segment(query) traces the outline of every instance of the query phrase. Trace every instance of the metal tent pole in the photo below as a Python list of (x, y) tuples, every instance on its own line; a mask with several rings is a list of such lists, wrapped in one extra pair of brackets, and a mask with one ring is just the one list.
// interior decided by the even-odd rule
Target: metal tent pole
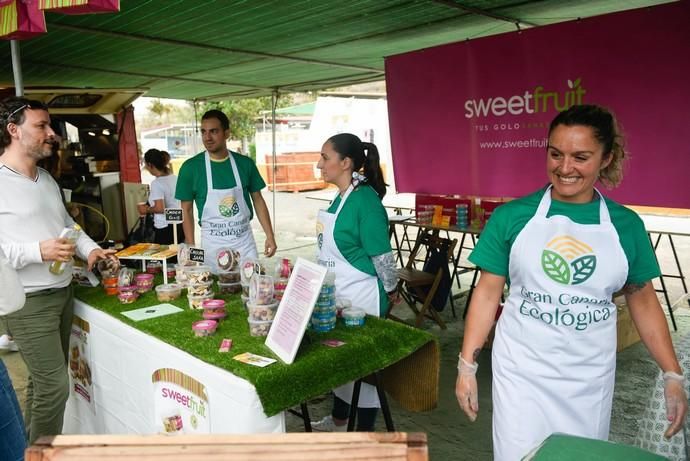
[(11, 57), (14, 77), (15, 95), (18, 96), (24, 96), (24, 89), (22, 75), (20, 52), (19, 43), (17, 40), (10, 40), (11, 53)]
[(272, 93), (271, 109), (272, 121), (272, 166), (273, 170), (272, 174), (273, 186), (272, 196), (273, 218), (272, 220), (274, 235), (276, 231), (276, 175), (277, 171), (276, 158), (277, 158), (276, 151), (276, 110), (279, 96), (279, 92), (276, 88)]

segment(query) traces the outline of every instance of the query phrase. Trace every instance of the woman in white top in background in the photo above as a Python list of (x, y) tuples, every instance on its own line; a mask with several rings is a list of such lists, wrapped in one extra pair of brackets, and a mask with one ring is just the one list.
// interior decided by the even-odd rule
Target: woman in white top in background
[[(155, 243), (164, 244), (173, 244), (173, 225), (168, 223), (165, 219), (164, 212), (165, 208), (181, 208), (179, 201), (174, 198), (177, 180), (177, 176), (172, 174), (172, 170), (169, 164), (170, 158), (167, 153), (156, 149), (149, 149), (144, 156), (146, 170), (155, 177), (150, 186), (150, 193), (147, 205), (140, 205), (139, 211), (141, 214), (154, 213)], [(181, 224), (177, 224), (177, 242), (184, 242), (184, 236)]]

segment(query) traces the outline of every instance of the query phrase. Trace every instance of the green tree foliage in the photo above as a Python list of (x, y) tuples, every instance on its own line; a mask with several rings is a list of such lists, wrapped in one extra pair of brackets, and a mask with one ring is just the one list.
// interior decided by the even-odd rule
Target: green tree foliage
[[(230, 123), (231, 139), (244, 140), (253, 139), (255, 133), (256, 121), (260, 116), (262, 111), (271, 111), (271, 97), (256, 98), (218, 101), (216, 102), (207, 102), (202, 104), (199, 111), (199, 117), (205, 112), (212, 109), (217, 109), (222, 111), (228, 116)], [(277, 108), (287, 107), (293, 104), (293, 96), (289, 94), (279, 95)]]

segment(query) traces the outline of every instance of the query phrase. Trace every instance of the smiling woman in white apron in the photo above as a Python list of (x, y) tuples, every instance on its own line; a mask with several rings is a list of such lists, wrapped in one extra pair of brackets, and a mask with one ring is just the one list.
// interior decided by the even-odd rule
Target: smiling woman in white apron
[[(380, 201), (385, 194), (385, 187), (379, 162), (378, 150), (374, 144), (362, 142), (356, 135), (344, 133), (330, 137), (323, 146), (318, 167), (322, 172), (324, 180), (339, 187), (338, 193), (327, 210), (321, 210), (317, 217), (318, 262), (335, 273), (336, 297), (350, 300), (353, 307), (364, 309), (368, 315), (386, 316), (389, 300), (397, 300), (397, 273), (388, 235), (388, 224), (387, 215)], [(320, 421), (312, 423), (313, 429), (319, 431), (346, 430), (353, 385), (350, 383), (335, 390), (333, 413)], [(373, 431), (379, 401), (374, 386), (362, 384), (358, 405), (357, 431)]]
[(211, 267), (213, 272), (217, 273), (216, 255), (220, 248), (231, 248), (239, 251), (242, 257), (257, 258), (257, 251), (250, 223), (252, 217), (251, 200), (258, 219), (266, 236), (264, 255), (271, 256), (276, 252), (276, 245), (268, 209), (260, 191), (266, 186), (253, 161), (249, 158), (229, 151), (225, 145), (230, 134), (228, 117), (222, 112), (214, 109), (206, 112), (202, 117), (201, 126), (202, 139), (206, 150), (187, 160), (180, 169), (175, 196), (181, 202), (185, 240), (187, 244), (194, 245), (193, 204), (196, 202), (201, 230), (202, 246), (204, 250), (205, 263)]
[(687, 397), (684, 392), (682, 375), (671, 341), (666, 320), (651, 282), (660, 272), (642, 221), (634, 212), (603, 197), (593, 186), (598, 179), (608, 186), (616, 186), (621, 181), (624, 152), (615, 120), (607, 110), (596, 106), (574, 106), (560, 114), (551, 122), (547, 151), (547, 168), (550, 184), (540, 191), (503, 205), (494, 212), (469, 259), (483, 271), (470, 305), (458, 367), (456, 395), (463, 411), (474, 421), (479, 410), (476, 377), (476, 358), (492, 326), (506, 280), (511, 288), (503, 310), (498, 320), (492, 353), (493, 448), (495, 461), (518, 460), (552, 433), (557, 432), (604, 440), (608, 438), (616, 360), (616, 306), (612, 300), (614, 292), (622, 290), (640, 336), (666, 376), (666, 401), (670, 424), (665, 434), (670, 437), (681, 428), (687, 412)]

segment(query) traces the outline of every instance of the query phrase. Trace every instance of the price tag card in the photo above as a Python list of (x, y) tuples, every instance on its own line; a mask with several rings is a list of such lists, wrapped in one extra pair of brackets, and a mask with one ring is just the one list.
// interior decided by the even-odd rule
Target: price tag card
[(178, 208), (165, 208), (164, 210), (165, 218), (168, 223), (183, 223), (183, 210)]
[(204, 262), (204, 250), (200, 248), (189, 248), (189, 260), (202, 263)]

